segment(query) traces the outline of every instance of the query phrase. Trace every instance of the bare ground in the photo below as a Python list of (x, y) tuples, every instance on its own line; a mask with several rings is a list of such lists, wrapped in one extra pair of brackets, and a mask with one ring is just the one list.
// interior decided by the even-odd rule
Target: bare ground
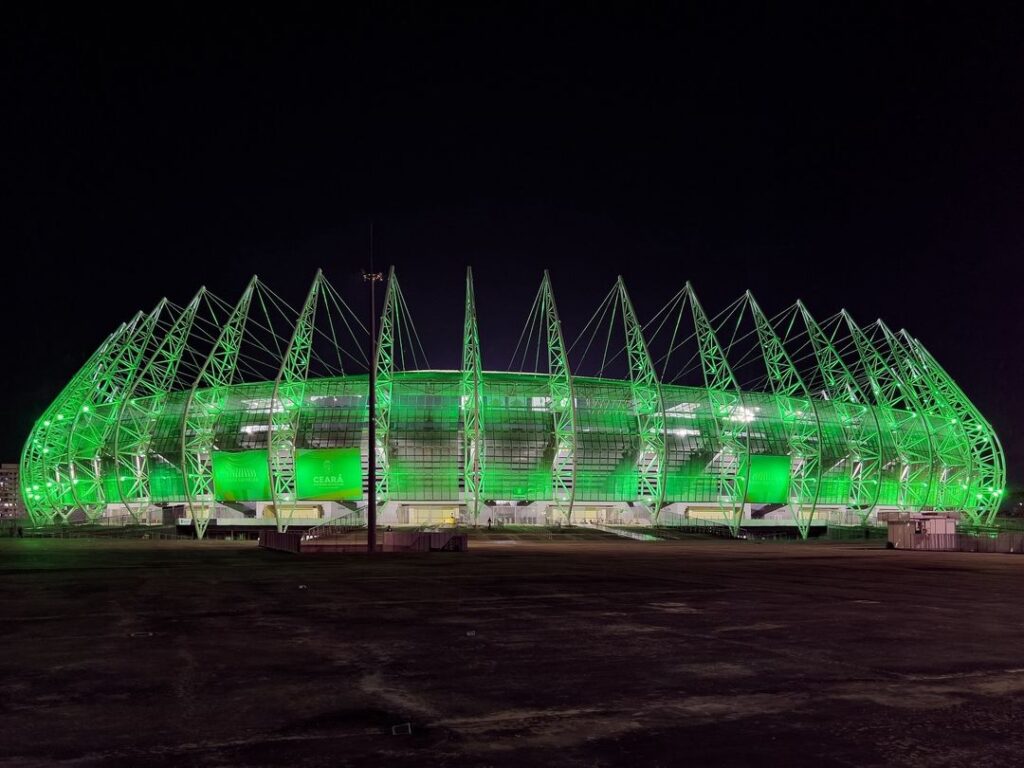
[(298, 557), (262, 551), (248, 544), (26, 540), (0, 542), (0, 765), (134, 766), (311, 765), (466, 766), (593, 765), (666, 766), (1016, 766), (1024, 764), (1024, 615), (1020, 603), (1024, 558), (998, 555), (910, 553), (823, 543), (769, 544), (718, 541), (533, 543), (492, 537), (465, 554)]

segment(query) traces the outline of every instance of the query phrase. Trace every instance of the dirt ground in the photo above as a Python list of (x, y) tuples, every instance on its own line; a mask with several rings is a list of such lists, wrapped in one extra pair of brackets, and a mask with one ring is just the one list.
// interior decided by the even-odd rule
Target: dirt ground
[(475, 543), (467, 554), (292, 556), (232, 543), (11, 540), (0, 542), (0, 765), (137, 766), (318, 765), (456, 766), (1018, 766), (1024, 764), (1024, 556), (900, 552), (829, 543), (763, 544), (727, 541), (534, 543), (496, 540)]

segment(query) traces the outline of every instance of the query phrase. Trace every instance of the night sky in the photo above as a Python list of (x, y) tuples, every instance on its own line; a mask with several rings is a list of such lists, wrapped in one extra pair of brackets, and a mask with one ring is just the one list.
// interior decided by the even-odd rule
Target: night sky
[(4, 343), (0, 459), (16, 461), (29, 427), (79, 365), (117, 324), (165, 296), (184, 304), (201, 284), (233, 302), (253, 272), (297, 305), (318, 268), (355, 304), (367, 262), (369, 221), (374, 222), (377, 265), (394, 264), (433, 367), (458, 367), (465, 265), (475, 267), (485, 367), (505, 369), (544, 268), (549, 267), (569, 337), (579, 330), (620, 272), (625, 276), (642, 319), (651, 316), (689, 278), (712, 315), (750, 288), (770, 315), (802, 297), (819, 319), (845, 307), (864, 325), (879, 317), (918, 336), (993, 422), (1006, 447), (1012, 485), (1024, 481), (1021, 255), (1024, 238), (1024, 29), (1010, 10), (970, 2), (953, 11), (928, 4), (770, 12), (752, 7), (667, 11), (645, 3), (641, 12), (509, 7), (450, 10), (382, 3), (343, 16), (295, 18), (248, 11), (127, 16), (91, 8), (85, 16), (8, 14), (0, 26), (0, 96)]

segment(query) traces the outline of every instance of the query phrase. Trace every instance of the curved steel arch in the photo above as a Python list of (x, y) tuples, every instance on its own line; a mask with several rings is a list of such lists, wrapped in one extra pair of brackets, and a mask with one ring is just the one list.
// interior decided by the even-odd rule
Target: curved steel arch
[(482, 361), (476, 311), (475, 294), (471, 269), (467, 267), (461, 378), (461, 409), (463, 416), (463, 484), (466, 501), (471, 504), (471, 515), (475, 526), (478, 520), (483, 484), (485, 454), (484, 425), (482, 406), (484, 385)]
[(75, 505), (85, 513), (88, 520), (93, 521), (105, 510), (107, 504), (103, 474), (103, 454), (123, 393), (134, 381), (146, 351), (156, 331), (160, 318), (168, 303), (166, 298), (161, 300), (150, 314), (145, 317), (109, 366), (98, 377), (76, 416), (68, 436), (68, 468), (71, 478), (71, 492)]
[[(931, 488), (934, 478), (934, 450), (932, 430), (912, 389), (888, 364), (881, 353), (848, 313), (843, 309), (842, 316), (849, 330), (865, 373), (870, 383), (878, 412), (894, 440), (897, 453), (902, 465), (898, 487), (897, 506), (902, 510), (918, 512), (925, 508), (931, 496)], [(918, 430), (904, 428), (915, 421), (919, 426)], [(918, 490), (921, 476), (925, 478), (923, 492)]]
[(166, 404), (177, 373), (202, 300), (206, 293), (205, 287), (201, 287), (173, 324), (123, 396), (115, 419), (113, 449), (117, 488), (122, 503), (129, 514), (138, 521), (140, 508), (151, 503), (151, 490), (149, 468), (149, 451), (158, 418)]
[(749, 480), (750, 458), (749, 430), (744, 419), (745, 409), (743, 395), (714, 330), (691, 284), (687, 282), (684, 289), (689, 299), (694, 322), (701, 366), (719, 448), (713, 463), (718, 460), (717, 478), (719, 482), (718, 505), (729, 510), (729, 526), (735, 536), (742, 521)]
[(293, 518), (297, 497), (295, 470), (296, 438), (300, 410), (305, 401), (306, 381), (308, 377), (317, 306), (321, 291), (323, 279), (322, 271), (318, 270), (298, 318), (274, 383), (268, 425), (268, 468), (274, 513), (278, 531), (285, 531)]
[(918, 339), (912, 340), (915, 353), (925, 370), (929, 372), (935, 385), (939, 388), (964, 427), (964, 433), (968, 437), (974, 466), (968, 490), (968, 500), (977, 519), (991, 525), (997, 513), (1006, 482), (1005, 455), (998, 437), (992, 426), (954, 380), (942, 367)]
[(225, 324), (192, 385), (184, 406), (181, 433), (181, 465), (186, 503), (198, 537), (203, 539), (215, 502), (212, 469), (212, 455), (217, 421), (226, 401), (228, 388), (233, 382), (251, 302), (258, 280), (253, 276)]
[(575, 497), (577, 470), (576, 462), (577, 430), (577, 408), (573, 381), (549, 272), (545, 270), (541, 286), (541, 301), (540, 310), (546, 322), (550, 398), (554, 421), (555, 452), (552, 467), (553, 497), (556, 502), (568, 504), (563, 514), (570, 524)]
[(144, 313), (138, 312), (122, 330), (115, 343), (110, 344), (97, 361), (88, 379), (81, 380), (73, 393), (56, 412), (48, 435), (50, 439), (49, 452), (50, 459), (45, 465), (47, 482), (44, 487), (54, 514), (66, 521), (74, 509), (73, 478), (67, 469), (69, 465), (69, 437), (76, 419), (82, 408), (89, 399), (97, 383), (118, 357), (145, 317)]
[(946, 511), (962, 509), (967, 492), (969, 479), (972, 472), (972, 459), (962, 430), (954, 412), (939, 389), (932, 384), (912, 354), (882, 320), (877, 320), (876, 324), (884, 338), (892, 361), (897, 369), (904, 371), (903, 381), (911, 387), (929, 423), (933, 439), (934, 457), (939, 466), (939, 483), (932, 482), (930, 508)]
[(849, 504), (865, 523), (878, 505), (882, 489), (883, 449), (881, 426), (874, 408), (828, 336), (813, 317), (803, 302), (798, 300), (797, 305), (803, 319), (823, 383), (825, 393), (834, 406), (840, 419), (847, 446), (847, 460), (849, 471)]
[[(49, 474), (50, 454), (55, 447), (59, 448), (60, 453), (54, 456), (58, 465), (62, 461), (67, 439), (51, 439), (51, 431), (66, 418), (65, 409), (74, 414), (77, 410), (80, 393), (86, 391), (108, 349), (116, 345), (128, 326), (126, 322), (119, 326), (96, 350), (62, 390), (35, 423), (23, 447), (19, 465), (19, 482), (22, 498), (29, 515), (35, 525), (53, 521), (58, 513), (56, 507), (51, 501), (47, 488), (52, 488), (54, 481)], [(69, 408), (65, 408), (70, 401), (76, 403)]]
[(618, 276), (617, 282), (625, 330), (627, 354), (634, 414), (637, 419), (640, 447), (637, 458), (638, 480), (638, 499), (650, 504), (653, 521), (657, 523), (666, 498), (667, 446), (667, 423), (664, 398), (660, 380), (658, 376), (632, 302), (622, 277)]
[[(821, 486), (822, 470), (822, 430), (817, 408), (808, 388), (771, 324), (750, 292), (746, 294), (750, 306), (769, 379), (786, 433), (790, 452), (790, 465), (789, 506), (802, 538), (807, 538), (817, 505)], [(810, 510), (806, 518), (802, 514), (809, 504)]]

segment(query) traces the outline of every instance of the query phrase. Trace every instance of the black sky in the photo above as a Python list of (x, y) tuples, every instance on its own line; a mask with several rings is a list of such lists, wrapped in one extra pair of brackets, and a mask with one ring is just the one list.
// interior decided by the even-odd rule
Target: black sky
[(375, 221), (378, 263), (394, 263), (434, 366), (458, 366), (464, 265), (475, 266), (486, 366), (504, 368), (544, 267), (550, 267), (566, 327), (578, 330), (619, 272), (626, 277), (641, 316), (650, 316), (689, 278), (712, 312), (751, 288), (767, 310), (780, 310), (801, 296), (821, 318), (844, 306), (865, 323), (879, 317), (920, 337), (994, 423), (1006, 444), (1012, 482), (1024, 481), (1020, 290), (1024, 239), (1024, 30), (1011, 8), (987, 4), (891, 4), (867, 10), (843, 3), (781, 12), (731, 4), (665, 9), (644, 2), (614, 13), (592, 6), (409, 7), (382, 2), (327, 18), (210, 9), (133, 15), (92, 9), (79, 16), (8, 12), (2, 27), (0, 154), (5, 340), (0, 458), (14, 460), (33, 421), (80, 363), (119, 322), (165, 295), (183, 304), (202, 283), (230, 300), (255, 271), (284, 296), (300, 302), (318, 265), (341, 291), (356, 292), (366, 260), (368, 221)]

